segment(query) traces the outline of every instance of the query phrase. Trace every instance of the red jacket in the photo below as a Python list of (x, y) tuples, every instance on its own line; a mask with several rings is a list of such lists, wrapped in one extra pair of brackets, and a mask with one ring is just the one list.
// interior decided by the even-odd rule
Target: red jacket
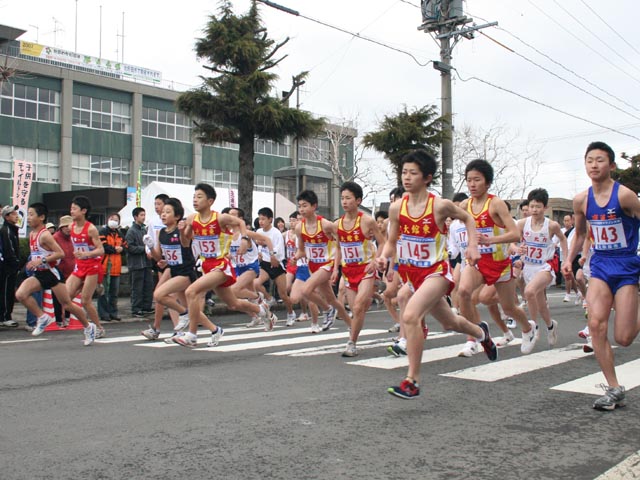
[(65, 235), (60, 231), (56, 231), (53, 236), (54, 240), (57, 242), (64, 252), (65, 256), (60, 260), (57, 267), (66, 280), (70, 276), (74, 269), (76, 264), (74, 254), (74, 248), (70, 236)]

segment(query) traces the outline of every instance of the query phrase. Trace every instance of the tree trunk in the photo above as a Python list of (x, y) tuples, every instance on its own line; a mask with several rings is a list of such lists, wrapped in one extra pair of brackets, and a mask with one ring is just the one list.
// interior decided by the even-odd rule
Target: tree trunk
[(245, 219), (252, 223), (254, 218), (253, 205), (254, 173), (254, 135), (251, 133), (243, 133), (240, 138), (239, 147), (239, 165), (238, 206), (245, 211)]

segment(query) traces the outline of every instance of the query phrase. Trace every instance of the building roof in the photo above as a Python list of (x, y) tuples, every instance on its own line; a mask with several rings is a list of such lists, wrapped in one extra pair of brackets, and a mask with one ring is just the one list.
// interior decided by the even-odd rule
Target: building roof
[(4, 25), (0, 25), (0, 43), (5, 43), (3, 42), (15, 40), (27, 31), (17, 28)]

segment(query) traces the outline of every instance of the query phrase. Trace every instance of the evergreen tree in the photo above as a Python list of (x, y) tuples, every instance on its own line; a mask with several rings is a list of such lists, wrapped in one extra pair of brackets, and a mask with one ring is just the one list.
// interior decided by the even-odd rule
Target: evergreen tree
[(640, 193), (640, 154), (630, 157), (624, 153), (620, 156), (631, 163), (631, 166), (625, 169), (616, 168), (616, 170), (612, 172), (612, 178), (636, 193)]
[(288, 99), (299, 85), (303, 82), (307, 72), (294, 76), (291, 90), (280, 99), (269, 95), (278, 76), (270, 71), (284, 59), (286, 55), (277, 58), (278, 51), (288, 42), (288, 38), (279, 43), (269, 38), (266, 27), (262, 24), (256, 2), (252, 1), (249, 11), (243, 15), (235, 15), (229, 0), (220, 2), (219, 14), (210, 16), (202, 38), (196, 40), (195, 49), (198, 59), (205, 62), (204, 68), (213, 73), (210, 77), (201, 77), (204, 83), (199, 87), (181, 94), (177, 101), (177, 108), (194, 119), (194, 133), (202, 142), (212, 144), (225, 141), (239, 144), (239, 206), (251, 215), (253, 210), (254, 160), (254, 138), (259, 138), (281, 142), (289, 135), (301, 138), (312, 136), (321, 130), (324, 124), (323, 119), (315, 119), (307, 112), (287, 107)]

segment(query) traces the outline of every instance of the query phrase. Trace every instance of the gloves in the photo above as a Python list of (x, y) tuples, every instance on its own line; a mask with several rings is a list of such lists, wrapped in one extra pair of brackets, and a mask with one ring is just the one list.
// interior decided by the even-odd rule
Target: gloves
[(152, 236), (148, 234), (145, 234), (143, 237), (143, 241), (144, 245), (150, 248), (152, 248), (154, 245), (154, 240)]

